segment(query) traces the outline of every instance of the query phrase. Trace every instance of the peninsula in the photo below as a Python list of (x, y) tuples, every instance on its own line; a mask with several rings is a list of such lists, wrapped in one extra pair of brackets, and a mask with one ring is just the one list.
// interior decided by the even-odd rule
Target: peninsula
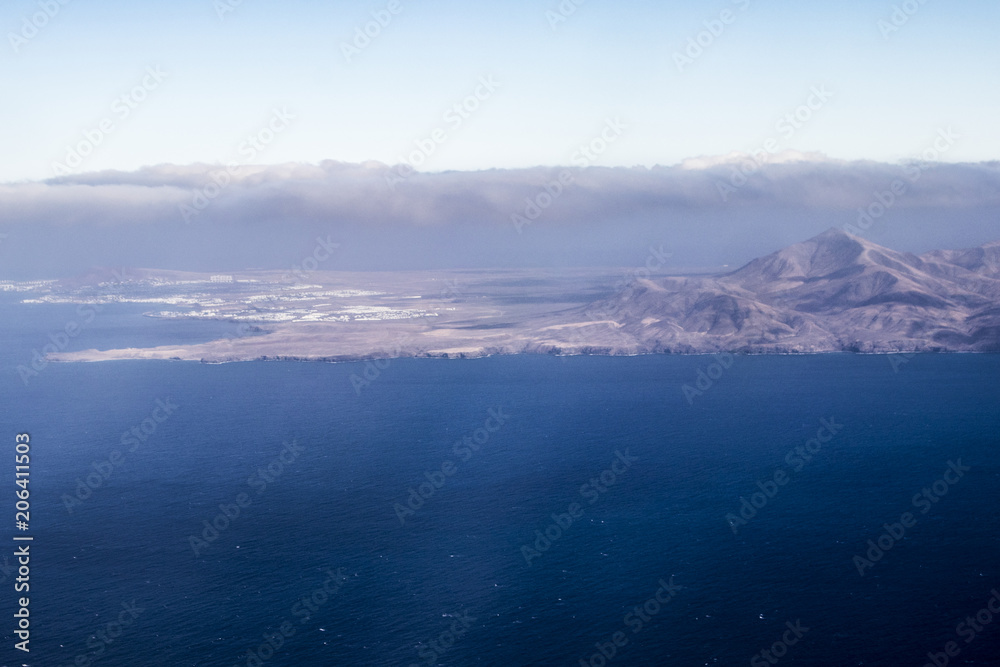
[[(649, 276), (640, 271), (538, 269), (353, 273), (315, 271), (304, 278), (270, 271), (251, 271), (228, 275), (208, 275), (141, 269), (117, 276), (99, 272), (76, 281), (33, 283), (25, 301), (79, 303), (149, 303), (149, 317), (209, 319), (233, 322), (233, 335), (203, 343), (54, 353), (47, 358), (63, 362), (133, 359), (173, 359), (218, 362), (253, 360), (343, 361), (395, 357), (471, 357), (520, 353), (630, 355), (648, 353), (758, 353), (1000, 351), (1000, 241), (965, 250), (937, 250), (919, 255), (897, 252), (836, 229), (752, 261), (737, 270), (723, 273)], [(4, 283), (0, 289), (19, 289), (16, 283)]]

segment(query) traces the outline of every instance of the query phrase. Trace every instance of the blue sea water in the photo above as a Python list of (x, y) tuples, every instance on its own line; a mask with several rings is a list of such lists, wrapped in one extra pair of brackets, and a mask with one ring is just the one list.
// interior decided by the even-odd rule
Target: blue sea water
[[(11, 455), (0, 477), (8, 518), (0, 549), (0, 665), (100, 665), (724, 665), (767, 664), (812, 665), (922, 665), (955, 641), (954, 665), (1000, 665), (1000, 615), (959, 634), (955, 627), (984, 608), (1000, 582), (1000, 400), (998, 355), (921, 355), (906, 359), (843, 354), (737, 357), (724, 369), (711, 356), (573, 357), (516, 356), (469, 360), (390, 360), (378, 364), (123, 362), (48, 365), (25, 385), (16, 370), (76, 313), (75, 307), (39, 306), (29, 312), (0, 302), (0, 426)], [(138, 319), (134, 307), (107, 307), (69, 344), (71, 349), (200, 340), (226, 335), (223, 325)], [(31, 435), (30, 655), (15, 650), (14, 435)], [(859, 572), (858, 562), (881, 539), (889, 548)], [(264, 638), (286, 629), (273, 652)], [(145, 439), (121, 440), (135, 426)], [(166, 416), (156, 401), (178, 406)]]

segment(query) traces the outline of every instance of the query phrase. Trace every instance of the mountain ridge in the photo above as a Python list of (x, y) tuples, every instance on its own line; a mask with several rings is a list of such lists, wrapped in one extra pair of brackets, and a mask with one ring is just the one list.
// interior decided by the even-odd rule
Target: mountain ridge
[(946, 349), (975, 350), (1000, 350), (998, 307), (1000, 296), (1000, 241), (967, 250), (933, 251), (919, 255), (895, 251), (832, 227), (823, 233), (751, 261), (728, 273), (694, 279), (665, 279), (640, 281), (594, 308), (619, 313), (626, 329), (643, 345), (668, 349), (747, 351), (819, 351), (846, 350), (881, 351)]
[(306, 284), (279, 272), (245, 273), (232, 283), (213, 281), (213, 276), (139, 270), (128, 272), (124, 282), (106, 282), (106, 271), (92, 274), (101, 286), (50, 295), (59, 302), (102, 303), (124, 301), (174, 304), (175, 311), (146, 313), (154, 317), (213, 319), (254, 325), (253, 334), (195, 344), (50, 353), (49, 361), (94, 361), (114, 359), (182, 359), (212, 362), (255, 360), (345, 361), (394, 357), (478, 357), (499, 354), (571, 354), (718, 353), (777, 354), (839, 352), (1000, 352), (1000, 241), (960, 250), (935, 250), (918, 255), (892, 250), (835, 228), (778, 250), (725, 273), (639, 278), (609, 293), (614, 277), (605, 273), (532, 271), (463, 271), (445, 275), (392, 272), (377, 275), (314, 271)]

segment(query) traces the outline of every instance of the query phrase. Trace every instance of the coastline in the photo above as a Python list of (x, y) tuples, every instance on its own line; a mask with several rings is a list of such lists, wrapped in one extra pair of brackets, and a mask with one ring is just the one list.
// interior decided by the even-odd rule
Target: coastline
[(936, 348), (902, 350), (898, 349), (863, 350), (845, 349), (798, 350), (790, 349), (727, 349), (686, 351), (682, 350), (596, 351), (527, 350), (450, 352), (446, 351), (416, 351), (409, 353), (382, 354), (378, 352), (333, 355), (267, 354), (212, 358), (190, 353), (176, 353), (178, 348), (171, 348), (171, 354), (156, 352), (161, 348), (129, 348), (118, 350), (89, 350), (55, 353), (46, 356), (46, 361), (60, 363), (94, 363), (106, 361), (178, 361), (217, 364), (252, 362), (343, 363), (404, 359), (472, 360), (498, 356), (513, 356), (522, 355), (564, 357), (597, 356), (602, 357), (677, 356), (716, 356), (724, 353), (739, 356), (783, 356), (848, 355), (878, 356), (936, 354), (996, 354), (1000, 351)]

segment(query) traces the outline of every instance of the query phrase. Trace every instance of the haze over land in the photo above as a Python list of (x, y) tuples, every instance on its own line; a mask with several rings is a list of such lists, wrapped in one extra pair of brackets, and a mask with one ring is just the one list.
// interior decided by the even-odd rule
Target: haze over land
[(162, 304), (148, 316), (227, 320), (241, 325), (231, 338), (194, 345), (64, 352), (49, 355), (49, 360), (178, 359), (215, 362), (259, 359), (334, 360), (416, 356), (463, 357), (518, 353), (585, 354), (700, 353), (724, 351), (751, 353), (962, 351), (1000, 351), (1000, 241), (965, 250), (940, 250), (917, 255), (897, 252), (833, 228), (815, 237), (754, 260), (735, 271), (711, 275), (649, 276), (637, 271), (626, 284), (617, 273), (605, 270), (544, 271), (539, 270), (354, 273), (314, 272), (307, 283), (268, 271), (215, 277), (145, 270), (110, 279), (104, 274), (79, 283), (47, 283), (31, 301), (94, 303), (129, 302)]

